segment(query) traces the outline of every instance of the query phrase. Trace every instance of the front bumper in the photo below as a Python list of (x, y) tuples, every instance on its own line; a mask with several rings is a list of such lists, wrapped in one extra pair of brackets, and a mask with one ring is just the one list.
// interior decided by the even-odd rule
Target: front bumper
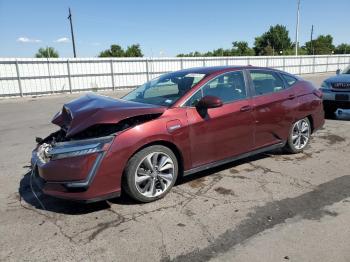
[(334, 107), (346, 109), (350, 109), (350, 91), (346, 92), (347, 91), (334, 91), (330, 89), (321, 89), (321, 90), (323, 94), (323, 103), (325, 107), (331, 106)]
[(42, 158), (42, 153), (39, 145), (32, 153), (31, 163), (34, 174), (33, 178), (35, 183), (44, 194), (59, 198), (67, 199), (86, 202), (92, 202), (114, 197), (119, 196), (120, 195), (120, 191), (107, 186), (103, 186), (106, 182), (103, 177), (106, 172), (102, 166), (103, 161), (109, 151), (107, 150), (84, 155), (52, 160), (46, 160)]

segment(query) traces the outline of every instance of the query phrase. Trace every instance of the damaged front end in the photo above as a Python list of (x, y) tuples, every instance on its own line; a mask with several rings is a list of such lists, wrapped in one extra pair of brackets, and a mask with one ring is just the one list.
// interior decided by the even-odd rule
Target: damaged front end
[(89, 139), (73, 140), (62, 142), (56, 142), (55, 138), (59, 137), (60, 131), (58, 131), (42, 141), (32, 153), (32, 168), (37, 171), (39, 176), (46, 182), (51, 183), (60, 184), (68, 190), (73, 189), (79, 189), (82, 191), (87, 189), (91, 183), (100, 165), (104, 155), (108, 150), (115, 136), (108, 136)]
[[(40, 185), (45, 193), (53, 196), (66, 198), (67, 193), (87, 191), (99, 170), (102, 162), (113, 142), (115, 137), (121, 132), (156, 118), (160, 116), (164, 110), (155, 107), (138, 109), (134, 106), (120, 107), (111, 107), (101, 106), (93, 107), (91, 103), (93, 99), (95, 106), (98, 100), (102, 100), (94, 95), (91, 99), (84, 98), (78, 103), (79, 99), (65, 105), (60, 113), (56, 114), (52, 122), (60, 126), (61, 129), (51, 134), (47, 137), (43, 139), (37, 137), (37, 147), (33, 150), (31, 164), (37, 178), (41, 180)], [(71, 195), (67, 198), (73, 199), (81, 196)], [(109, 104), (113, 102), (108, 100)], [(129, 108), (130, 114), (127, 113)], [(122, 104), (118, 100), (117, 103)]]

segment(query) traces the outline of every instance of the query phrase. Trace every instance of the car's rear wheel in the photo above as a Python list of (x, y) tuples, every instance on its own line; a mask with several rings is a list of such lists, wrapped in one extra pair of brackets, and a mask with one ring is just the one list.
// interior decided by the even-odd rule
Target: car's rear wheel
[(178, 162), (174, 153), (167, 147), (159, 145), (154, 145), (143, 149), (136, 153), (129, 161), (125, 170), (124, 185), (123, 185), (126, 192), (129, 196), (138, 201), (145, 202), (150, 202), (163, 197), (170, 191), (176, 180), (178, 173)]
[(293, 124), (291, 129), (289, 135), (285, 148), (286, 151), (290, 153), (298, 153), (303, 151), (304, 149), (308, 144), (310, 140), (311, 132), (311, 126), (310, 122), (308, 118), (304, 118), (302, 119), (297, 121)]

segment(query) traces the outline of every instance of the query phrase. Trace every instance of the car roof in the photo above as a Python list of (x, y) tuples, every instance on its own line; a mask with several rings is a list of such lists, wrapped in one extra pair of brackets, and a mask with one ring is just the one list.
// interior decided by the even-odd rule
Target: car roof
[(247, 69), (251, 69), (272, 70), (278, 72), (283, 72), (272, 68), (262, 67), (258, 67), (247, 65), (249, 66), (217, 66), (205, 67), (201, 67), (189, 68), (181, 70), (178, 72), (191, 73), (196, 73), (201, 74), (210, 75), (222, 72), (233, 70)]

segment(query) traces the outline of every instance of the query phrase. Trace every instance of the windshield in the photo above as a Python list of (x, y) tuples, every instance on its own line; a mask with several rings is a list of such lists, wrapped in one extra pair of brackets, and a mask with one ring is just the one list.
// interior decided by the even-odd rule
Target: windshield
[(148, 82), (137, 88), (122, 98), (124, 100), (144, 103), (165, 106), (171, 106), (188, 91), (196, 84), (204, 78), (205, 74), (194, 73), (188, 72), (180, 71), (178, 72), (170, 73), (162, 75)]
[(343, 70), (342, 73), (343, 74), (350, 74), (350, 66), (349, 66)]

